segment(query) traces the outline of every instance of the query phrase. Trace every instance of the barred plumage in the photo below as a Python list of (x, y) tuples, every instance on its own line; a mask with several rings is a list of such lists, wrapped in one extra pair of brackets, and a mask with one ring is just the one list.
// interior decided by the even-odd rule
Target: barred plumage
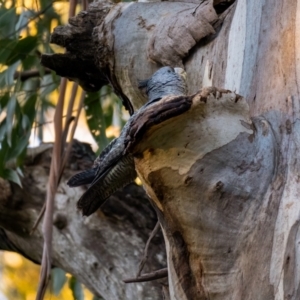
[[(82, 211), (83, 215), (88, 216), (97, 210), (105, 201), (112, 194), (118, 189), (125, 186), (133, 181), (137, 176), (132, 155), (125, 153), (125, 140), (133, 119), (133, 115), (125, 125), (119, 137), (115, 139), (101, 152), (100, 156), (96, 159), (92, 168), (75, 175), (68, 181), (68, 185), (73, 187), (85, 184), (90, 184), (88, 190), (82, 195), (76, 206)], [(179, 68), (163, 67), (153, 74), (152, 78), (140, 82), (140, 88), (145, 88), (149, 101), (134, 114), (135, 118), (149, 106), (163, 97), (169, 95), (186, 95), (186, 89), (185, 78), (183, 74), (183, 70)]]

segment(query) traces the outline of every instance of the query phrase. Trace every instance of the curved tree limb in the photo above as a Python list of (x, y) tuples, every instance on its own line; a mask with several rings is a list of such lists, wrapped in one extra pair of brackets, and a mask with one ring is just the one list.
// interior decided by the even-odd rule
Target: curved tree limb
[(138, 272), (136, 277), (138, 277), (140, 276), (143, 269), (147, 261), (149, 256), (148, 255), (149, 248), (151, 241), (158, 231), (159, 227), (160, 227), (159, 222), (157, 222), (154, 228), (149, 237), (145, 247), (143, 257), (140, 263), (139, 264)]
[[(94, 293), (107, 299), (161, 299), (161, 289), (159, 283), (148, 283), (136, 285), (127, 285), (123, 283), (122, 279), (130, 274), (134, 275), (149, 234), (156, 222), (156, 215), (142, 189), (133, 184), (118, 192), (107, 201), (102, 210), (87, 218), (83, 218), (74, 205), (85, 187), (72, 189), (66, 185), (66, 180), (78, 170), (92, 166), (94, 155), (88, 145), (79, 143), (75, 141), (72, 149), (71, 156), (56, 195), (55, 203), (53, 233), (53, 266), (59, 267), (74, 275)], [(0, 199), (1, 210), (0, 215), (0, 249), (17, 252), (37, 263), (41, 263), (43, 241), (41, 223), (34, 234), (30, 235), (31, 229), (45, 200), (46, 184), (48, 180), (52, 148), (46, 147), (41, 152), (36, 150), (28, 157), (22, 182), (24, 189), (14, 184), (1, 179), (0, 184), (2, 191)], [(146, 265), (146, 273), (166, 266), (164, 245), (161, 237), (155, 237), (150, 248), (151, 254)]]
[(142, 282), (151, 281), (167, 277), (168, 275), (168, 269), (166, 268), (162, 268), (164, 269), (159, 270), (149, 273), (145, 274), (132, 278), (124, 279), (123, 281), (126, 283), (133, 283)]

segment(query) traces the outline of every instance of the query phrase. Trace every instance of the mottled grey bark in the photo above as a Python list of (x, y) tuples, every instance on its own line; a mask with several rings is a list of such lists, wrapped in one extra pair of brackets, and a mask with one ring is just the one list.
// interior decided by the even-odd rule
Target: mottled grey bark
[[(108, 200), (101, 210), (88, 218), (84, 218), (76, 208), (76, 203), (86, 187), (70, 189), (66, 183), (68, 178), (80, 170), (91, 166), (94, 157), (92, 152), (86, 145), (76, 142), (69, 162), (56, 195), (54, 221), (53, 252), (53, 266), (59, 267), (72, 274), (88, 287), (92, 292), (106, 299), (161, 299), (161, 283), (167, 284), (164, 279), (158, 282), (131, 284), (125, 284), (122, 280), (136, 275), (146, 242), (156, 222), (156, 216), (142, 188), (133, 184), (118, 192)], [(30, 231), (44, 203), (52, 150), (51, 148), (37, 155), (30, 156), (24, 170), (23, 189), (16, 185), (0, 179), (1, 192), (0, 203), (1, 207), (0, 218), (0, 249), (18, 252), (34, 262), (39, 263), (41, 259), (43, 245), (41, 224), (31, 236)], [(160, 233), (154, 239), (150, 248), (149, 259), (143, 272), (151, 272), (166, 266), (164, 244)]]

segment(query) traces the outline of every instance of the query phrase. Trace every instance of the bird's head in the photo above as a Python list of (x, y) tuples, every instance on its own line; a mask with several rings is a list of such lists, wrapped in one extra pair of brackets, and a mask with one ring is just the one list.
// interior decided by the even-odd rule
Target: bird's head
[(168, 66), (161, 68), (152, 75), (149, 79), (143, 80), (139, 82), (139, 88), (143, 89), (144, 88), (148, 97), (148, 102), (156, 101), (156, 100), (160, 99), (165, 96), (170, 95), (186, 95), (186, 75), (185, 71), (181, 68), (173, 68)]

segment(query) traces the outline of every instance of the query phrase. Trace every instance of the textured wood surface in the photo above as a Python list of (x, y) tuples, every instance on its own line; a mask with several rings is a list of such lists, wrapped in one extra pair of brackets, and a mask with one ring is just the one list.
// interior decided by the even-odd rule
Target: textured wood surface
[[(108, 200), (101, 210), (86, 219), (76, 208), (76, 203), (86, 187), (74, 188), (67, 187), (66, 181), (69, 177), (84, 168), (90, 167), (94, 158), (93, 152), (84, 144), (77, 143), (73, 148), (72, 155), (56, 195), (53, 233), (53, 265), (59, 267), (72, 274), (89, 288), (94, 293), (107, 299), (161, 299), (161, 283), (166, 284), (165, 280), (149, 283), (125, 284), (122, 280), (136, 275), (146, 242), (156, 222), (156, 216), (142, 188), (133, 184), (118, 192)], [(1, 207), (0, 220), (0, 249), (18, 252), (38, 264), (41, 259), (43, 242), (41, 224), (31, 236), (30, 232), (44, 201), (49, 172), (51, 150), (49, 146), (47, 151), (29, 156), (22, 182), (24, 189), (0, 179), (0, 187), (6, 193), (1, 193), (0, 203)], [(166, 266), (165, 250), (161, 234), (158, 234), (151, 243), (148, 262), (143, 272), (154, 271)]]
[[(136, 158), (139, 172), (156, 207), (164, 231), (168, 258), (170, 299), (244, 299), (249, 300), (298, 299), (300, 291), (299, 284), (300, 272), (298, 267), (300, 258), (299, 237), (299, 171), (300, 119), (299, 90), (300, 16), (299, 1), (254, 1), (237, 1), (224, 11), (216, 10), (217, 19), (213, 26), (216, 33), (203, 36), (191, 49), (185, 50), (180, 58), (186, 70), (189, 95), (197, 93), (204, 86), (214, 86), (220, 89), (227, 89), (242, 96), (242, 100), (233, 105), (236, 109), (242, 102), (248, 104), (249, 109), (235, 110), (235, 117), (244, 111), (251, 122), (245, 121), (243, 131), (236, 135), (225, 135), (227, 127), (231, 134), (241, 126), (238, 119), (228, 114), (230, 100), (210, 111), (194, 106), (188, 111), (153, 128), (136, 146), (144, 153)], [(146, 98), (137, 88), (137, 80), (149, 77), (159, 66), (149, 60), (149, 41), (154, 39), (165, 40), (159, 36), (153, 37), (154, 32), (163, 36), (164, 30), (156, 26), (173, 15), (179, 20), (188, 10), (197, 9), (200, 2), (180, 2), (122, 3), (112, 7), (95, 29), (93, 37), (97, 47), (95, 65), (102, 70), (123, 100), (128, 109), (140, 107)], [(162, 46), (153, 60), (168, 57), (168, 50)], [(219, 103), (215, 96), (211, 96), (211, 103)], [(186, 45), (184, 40), (188, 33), (182, 39), (182, 45)], [(248, 129), (246, 123), (251, 124)]]

